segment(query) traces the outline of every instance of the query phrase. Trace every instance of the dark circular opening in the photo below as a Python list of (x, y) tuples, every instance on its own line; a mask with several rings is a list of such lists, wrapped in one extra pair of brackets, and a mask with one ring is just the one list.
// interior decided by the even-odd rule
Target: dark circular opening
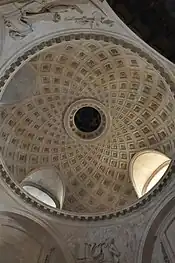
[(84, 107), (80, 109), (76, 112), (74, 119), (75, 124), (78, 129), (83, 132), (92, 132), (96, 130), (100, 125), (101, 121), (101, 117), (100, 114), (95, 108), (91, 107)]

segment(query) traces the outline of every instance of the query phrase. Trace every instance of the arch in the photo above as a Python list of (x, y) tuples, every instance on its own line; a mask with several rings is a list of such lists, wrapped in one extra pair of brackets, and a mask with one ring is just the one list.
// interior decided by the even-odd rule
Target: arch
[(137, 195), (139, 198), (141, 197), (154, 187), (162, 177), (166, 171), (171, 161), (171, 159), (162, 153), (159, 152), (154, 150), (146, 150), (135, 154), (130, 163), (129, 168), (130, 177)]
[[(20, 262), (18, 261), (27, 263), (32, 261), (33, 263), (47, 262), (57, 263), (58, 261), (66, 263), (67, 262), (65, 258), (64, 251), (60, 246), (55, 239), (50, 233), (45, 226), (41, 225), (38, 219), (34, 220), (24, 215), (12, 212), (2, 211), (0, 213), (0, 246), (1, 262), (4, 263), (13, 261), (15, 263)], [(7, 252), (10, 248), (10, 253)]]
[(65, 187), (58, 170), (54, 167), (41, 167), (38, 169), (36, 169), (30, 172), (28, 176), (23, 180), (21, 184), (24, 190), (34, 197), (35, 198), (42, 202), (55, 208), (57, 208), (62, 209), (64, 201), (65, 193)]
[[(174, 193), (172, 193), (171, 196), (166, 197), (162, 205), (161, 209), (160, 210), (160, 206), (158, 210), (156, 210), (154, 215), (148, 224), (142, 239), (140, 243), (139, 248), (138, 254), (136, 254), (136, 258), (137, 258), (136, 262), (141, 263), (143, 263), (152, 262), (152, 258), (154, 247), (155, 241), (156, 243), (158, 233), (162, 223), (165, 219), (166, 220), (168, 214), (174, 209), (174, 205), (175, 199)], [(168, 202), (167, 200), (168, 198)]]

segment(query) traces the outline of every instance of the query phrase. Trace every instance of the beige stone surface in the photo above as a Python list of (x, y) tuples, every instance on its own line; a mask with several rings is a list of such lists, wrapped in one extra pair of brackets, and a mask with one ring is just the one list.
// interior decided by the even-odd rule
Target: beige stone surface
[[(35, 83), (35, 93), (28, 99), (10, 107), (1, 108), (1, 128), (0, 132), (2, 156), (11, 174), (17, 182), (21, 182), (31, 170), (44, 165), (52, 165), (57, 167), (63, 177), (66, 187), (66, 195), (64, 209), (73, 211), (84, 212), (113, 211), (136, 200), (136, 196), (128, 172), (128, 164), (134, 154), (142, 149), (156, 149), (165, 153), (170, 156), (174, 149), (173, 139), (174, 135), (174, 100), (167, 82), (154, 67), (143, 58), (129, 50), (113, 43), (93, 40), (82, 40), (61, 43), (47, 51), (43, 52), (31, 60), (29, 64), (35, 71), (36, 76)], [(82, 98), (92, 98), (102, 103), (106, 111), (110, 116), (112, 122), (109, 132), (95, 143), (89, 142), (83, 143), (73, 139), (68, 135), (63, 122), (64, 113), (71, 103)], [(24, 94), (27, 92), (25, 84)], [(25, 72), (22, 76), (25, 78)]]
[[(175, 143), (174, 136), (175, 126), (174, 119), (175, 109), (173, 95), (169, 90), (174, 88), (171, 81), (171, 87), (156, 69), (142, 57), (119, 45), (109, 42), (82, 39), (78, 40), (64, 41), (56, 46), (41, 53), (20, 69), (8, 84), (2, 84), (0, 92), (2, 96), (1, 103), (17, 103), (12, 105), (0, 105), (0, 149), (3, 159), (9, 170), (9, 177), (0, 163), (0, 263), (22, 262), (43, 263), (82, 263), (86, 262), (109, 263), (174, 263), (174, 202), (175, 166), (171, 167), (170, 173), (161, 182), (157, 188), (131, 207), (112, 214), (104, 213), (117, 210), (132, 203), (137, 200), (128, 171), (129, 163), (133, 155), (145, 149), (155, 149), (173, 157)], [(94, 5), (83, 6), (83, 16), (80, 20), (72, 19), (72, 15), (77, 13), (68, 12), (69, 21), (66, 14), (61, 14), (62, 19), (58, 24), (47, 21), (38, 21), (34, 25), (34, 31), (23, 39), (19, 38), (15, 40), (8, 36), (8, 29), (3, 27), (3, 18), (0, 18), (1, 34), (0, 53), (0, 75), (4, 74), (7, 68), (29, 49), (50, 38), (59, 36), (67, 30), (71, 30), (67, 34), (76, 29), (76, 34), (81, 33), (110, 35), (130, 42), (137, 46), (154, 58), (167, 70), (171, 65), (174, 72), (174, 66), (135, 35), (112, 11), (105, 1), (99, 4), (107, 11), (109, 19), (115, 20), (115, 25), (111, 27), (103, 24), (90, 29), (90, 23), (81, 26), (77, 21), (93, 21)], [(71, 212), (49, 209), (33, 199), (29, 199), (10, 179), (11, 176), (18, 185), (30, 172), (43, 166), (56, 166), (66, 185), (66, 195), (64, 209)], [(110, 127), (103, 137), (100, 132), (97, 140), (79, 140), (69, 133), (65, 124), (65, 114), (72, 104), (86, 98), (92, 100), (103, 105), (103, 110), (110, 121)], [(15, 5), (9, 5), (9, 9), (15, 9)], [(6, 10), (4, 6), (0, 11)], [(81, 212), (89, 214), (84, 216)], [(41, 253), (38, 260), (39, 249)]]

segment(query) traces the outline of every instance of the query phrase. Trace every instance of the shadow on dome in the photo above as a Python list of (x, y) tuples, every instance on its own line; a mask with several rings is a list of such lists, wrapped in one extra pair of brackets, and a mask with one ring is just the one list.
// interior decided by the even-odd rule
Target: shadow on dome
[(20, 102), (23, 101), (28, 98), (33, 96), (35, 94), (36, 88), (36, 73), (34, 69), (31, 65), (26, 64), (21, 68), (19, 69), (10, 81), (7, 87), (4, 91), (0, 100), (0, 106), (12, 105)]

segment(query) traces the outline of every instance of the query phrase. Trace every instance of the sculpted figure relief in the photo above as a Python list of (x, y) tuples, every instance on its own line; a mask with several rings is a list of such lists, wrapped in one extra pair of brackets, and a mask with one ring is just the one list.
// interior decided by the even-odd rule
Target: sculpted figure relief
[[(114, 23), (112, 20), (108, 19), (106, 15), (99, 5), (95, 0), (27, 0), (29, 1), (24, 0), (20, 0), (14, 3), (14, 10), (1, 16), (3, 19), (4, 25), (1, 25), (1, 32), (3, 26), (8, 30), (9, 36), (15, 40), (20, 40), (24, 38), (34, 31), (34, 23), (41, 21), (51, 21), (55, 23), (61, 22), (62, 18), (61, 14), (66, 13), (72, 10), (76, 12), (81, 16), (77, 17), (67, 17), (62, 20), (67, 21), (72, 21), (81, 25), (89, 24), (90, 28), (97, 27), (101, 24), (105, 24), (111, 27)], [(81, 7), (82, 4), (87, 4), (90, 3), (95, 9), (100, 11), (94, 11), (91, 17), (83, 16), (83, 11)]]
[(77, 23), (81, 25), (89, 24), (91, 28), (98, 27), (101, 25), (99, 24), (104, 24), (110, 26), (108, 27), (112, 27), (114, 25), (114, 21), (111, 20), (106, 17), (103, 16), (101, 12), (97, 11), (94, 11), (96, 12), (93, 12), (92, 17), (83, 16), (81, 17), (68, 17), (64, 19), (67, 21), (71, 21)]
[(110, 239), (109, 237), (108, 239), (106, 239), (104, 243), (98, 243), (100, 244), (92, 243), (85, 243), (84, 246), (84, 256), (82, 257), (78, 257), (77, 260), (78, 263), (120, 263), (120, 253), (116, 247), (114, 238)]
[(9, 35), (14, 39), (21, 39), (25, 37), (30, 33), (33, 32), (33, 23), (40, 21), (52, 21), (56, 23), (61, 20), (61, 13), (64, 13), (73, 10), (82, 15), (83, 11), (77, 4), (86, 4), (90, 1), (88, 0), (35, 0), (30, 1), (23, 1), (15, 2), (14, 6), (17, 8), (12, 12), (3, 16), (4, 20), (4, 24), (9, 31)]
[[(19, 1), (15, 0), (1, 0), (0, 2), (0, 6), (3, 5), (5, 5), (11, 3), (20, 2), (24, 3), (28, 2), (32, 2), (32, 0), (17, 0)], [(81, 4), (89, 2), (86, 0), (81, 0), (78, 2), (81, 2)], [(102, 2), (105, 0), (100, 0)], [(47, 2), (49, 2), (48, 0)]]
[[(19, 2), (24, 3), (32, 2), (34, 0), (1, 0), (0, 3), (0, 7), (2, 5), (6, 5), (7, 4)], [(81, 4), (87, 3), (89, 1), (87, 0), (81, 0), (77, 1), (73, 1), (71, 2), (76, 2), (76, 4), (79, 2)], [(50, 3), (48, 2), (53, 2), (48, 0), (44, 2)], [(105, 0), (100, 0), (100, 2), (103, 2)]]
[(22, 17), (14, 17), (12, 20), (4, 17), (4, 25), (8, 28), (9, 32), (9, 34), (13, 39), (18, 40), (16, 39), (21, 39), (28, 35), (29, 33), (33, 32), (32, 24), (29, 21)]
[(110, 259), (112, 263), (119, 263), (120, 252), (118, 250), (115, 244), (115, 242), (114, 237), (113, 239), (109, 240), (111, 239), (107, 239), (106, 242), (106, 246), (108, 249), (110, 255)]
[(33, 1), (26, 4), (25, 5), (20, 3), (16, 4), (16, 5), (22, 12), (23, 16), (27, 17), (31, 17), (40, 15), (45, 14), (52, 13), (52, 14), (56, 13), (67, 12), (71, 10), (74, 10), (81, 14), (84, 12), (79, 8), (80, 7), (76, 4), (84, 4), (89, 2), (85, 0), (84, 1), (78, 0), (61, 0), (49, 1), (45, 1), (39, 0), (41, 1)]

